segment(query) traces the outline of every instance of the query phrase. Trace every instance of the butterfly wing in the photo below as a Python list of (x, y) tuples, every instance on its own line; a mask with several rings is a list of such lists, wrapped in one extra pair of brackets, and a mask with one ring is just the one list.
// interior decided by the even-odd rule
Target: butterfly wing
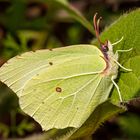
[(106, 68), (106, 63), (100, 50), (92, 45), (75, 45), (70, 47), (64, 48), (55, 49), (52, 51), (46, 50), (34, 52), (29, 52), (25, 53), (20, 56), (15, 57), (8, 61), (8, 63), (3, 65), (0, 71), (0, 80), (6, 84), (18, 95), (19, 99), (20, 105), (24, 112), (28, 114), (41, 124), (44, 130), (48, 130), (54, 128), (60, 128), (60, 129), (68, 127), (79, 127), (86, 120), (97, 105), (104, 101), (108, 97), (112, 84), (109, 78), (100, 73)]

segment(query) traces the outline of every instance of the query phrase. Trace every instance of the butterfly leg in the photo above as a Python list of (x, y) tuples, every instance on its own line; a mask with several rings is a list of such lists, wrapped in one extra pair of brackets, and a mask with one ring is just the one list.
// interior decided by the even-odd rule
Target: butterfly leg
[[(123, 50), (117, 50), (115, 53), (117, 56), (119, 52), (128, 52), (132, 50), (134, 48), (129, 48), (131, 49)], [(123, 40), (123, 35), (122, 38), (116, 42), (111, 44), (113, 45), (111, 46), (113, 46), (119, 43)]]
[(129, 48), (131, 49), (123, 50), (118, 50), (114, 53), (117, 54), (120, 52), (127, 52), (132, 51), (133, 48)]
[[(127, 50), (117, 50), (115, 54), (117, 57), (118, 55), (118, 53), (121, 52), (128, 52), (132, 50), (134, 48), (131, 48)], [(125, 70), (128, 71), (132, 71), (132, 69), (128, 69), (122, 66), (119, 62), (114, 59), (114, 60), (119, 66), (120, 67)]]
[(111, 80), (113, 84), (116, 88), (120, 99), (120, 102), (123, 102), (120, 90), (118, 86), (115, 82), (114, 79), (114, 75), (113, 77), (112, 75)]
[(112, 46), (113, 46), (119, 43), (123, 40), (123, 35), (122, 38), (119, 40), (113, 43), (112, 42)]
[(120, 67), (126, 71), (130, 71), (131, 73), (132, 69), (128, 69), (122, 66), (118, 61), (113, 58), (114, 62)]

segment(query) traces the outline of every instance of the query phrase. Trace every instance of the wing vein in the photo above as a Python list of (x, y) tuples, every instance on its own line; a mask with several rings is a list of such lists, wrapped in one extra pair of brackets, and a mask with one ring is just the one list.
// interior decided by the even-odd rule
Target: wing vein
[[(77, 91), (71, 94), (72, 97), (74, 95), (75, 95), (87, 86), (95, 79), (95, 77), (93, 78), (85, 84)], [(41, 121), (42, 123), (45, 118), (45, 116), (44, 116)], [(61, 98), (63, 101), (65, 98)], [(66, 98), (71, 97), (69, 96), (67, 96)], [(52, 118), (51, 116), (50, 120), (51, 122), (51, 118)], [(62, 103), (63, 103), (63, 102), (62, 101)], [(72, 105), (71, 104), (71, 106), (72, 106)], [(57, 110), (58, 112), (58, 109)], [(54, 116), (54, 115), (53, 114), (53, 116)], [(57, 116), (58, 118), (58, 115)]]

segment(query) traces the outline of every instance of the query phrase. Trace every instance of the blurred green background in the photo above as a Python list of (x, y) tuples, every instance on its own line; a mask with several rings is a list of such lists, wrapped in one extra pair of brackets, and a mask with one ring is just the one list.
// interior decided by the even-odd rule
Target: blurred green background
[[(100, 27), (102, 31), (105, 27), (109, 25), (113, 22), (121, 15), (126, 12), (134, 9), (140, 6), (140, 0), (68, 0), (69, 4), (65, 4), (65, 0), (0, 0), (0, 66), (4, 63), (10, 58), (27, 51), (34, 51), (40, 49), (48, 49), (70, 45), (76, 44), (87, 43), (89, 44), (95, 38), (94, 34), (88, 25), (88, 23), (84, 25), (80, 18), (81, 14), (92, 24), (93, 15), (97, 12), (103, 17)], [(18, 104), (18, 99), (14, 93), (11, 90), (1, 83), (0, 84), (0, 139), (9, 138), (14, 138), (25, 137), (31, 135), (31, 134), (42, 133), (42, 130), (39, 124), (32, 119), (21, 111)], [(103, 138), (109, 140), (125, 139), (130, 140), (140, 139), (140, 100), (132, 100), (131, 106), (128, 106), (128, 110), (127, 112), (117, 116), (106, 122), (103, 125), (93, 136), (93, 139), (99, 140)], [(75, 8), (73, 14), (73, 7)], [(75, 11), (77, 14), (76, 16)]]

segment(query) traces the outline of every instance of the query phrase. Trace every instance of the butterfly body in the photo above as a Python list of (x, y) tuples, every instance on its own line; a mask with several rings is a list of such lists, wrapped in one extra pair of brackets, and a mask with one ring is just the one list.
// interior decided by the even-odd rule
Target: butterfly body
[(110, 41), (107, 41), (108, 46), (107, 44), (107, 46), (108, 48), (106, 52), (103, 52), (105, 61), (106, 61), (106, 68), (103, 73), (105, 75), (107, 75), (111, 77), (112, 76), (113, 76), (115, 80), (116, 76), (117, 78), (118, 70), (119, 67), (114, 60), (118, 61), (118, 54), (116, 53), (114, 54), (113, 50), (113, 46), (112, 46)]

